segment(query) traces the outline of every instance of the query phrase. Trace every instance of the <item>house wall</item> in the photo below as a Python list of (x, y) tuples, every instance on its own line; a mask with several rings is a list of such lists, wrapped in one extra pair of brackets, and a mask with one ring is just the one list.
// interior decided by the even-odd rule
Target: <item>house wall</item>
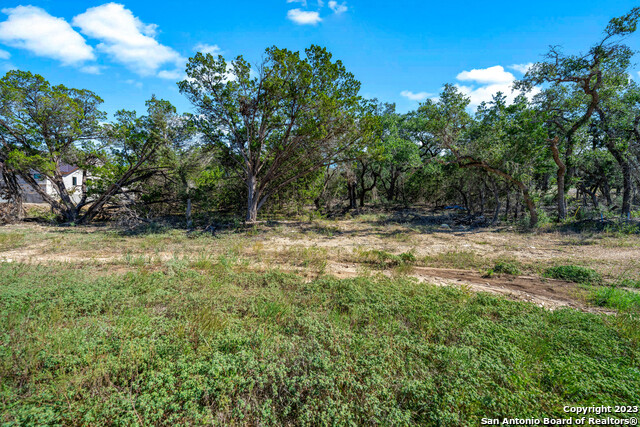
[[(69, 174), (63, 178), (63, 180), (65, 187), (70, 194), (72, 200), (76, 203), (80, 202), (81, 196), (82, 172), (83, 171), (79, 169), (74, 172)], [(57, 192), (51, 183), (50, 184), (53, 192), (57, 197)], [(76, 185), (73, 184), (74, 177), (76, 180)]]
[[(81, 200), (81, 195), (82, 169), (74, 172), (63, 177), (63, 182), (69, 193), (73, 201), (77, 203)], [(29, 185), (22, 178), (18, 177), (18, 181), (23, 193), (26, 203), (43, 203), (44, 199)], [(40, 186), (46, 193), (55, 198), (59, 198), (58, 192), (52, 182), (46, 178), (39, 181)], [(73, 185), (73, 179), (76, 178), (76, 186)], [(1, 198), (0, 198), (0, 202), (7, 202)]]

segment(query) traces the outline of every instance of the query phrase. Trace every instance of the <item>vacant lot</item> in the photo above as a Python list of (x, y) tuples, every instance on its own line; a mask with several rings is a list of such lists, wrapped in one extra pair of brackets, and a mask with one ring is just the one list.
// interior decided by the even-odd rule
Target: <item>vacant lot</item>
[(9, 226), (0, 229), (0, 352), (0, 408), (3, 422), (13, 425), (139, 424), (188, 425), (376, 424), (475, 425), (481, 417), (566, 417), (562, 406), (640, 404), (640, 296), (640, 237), (612, 232), (574, 234), (557, 232), (520, 233), (511, 229), (472, 230), (432, 225), (416, 217), (369, 216), (339, 221), (273, 222), (250, 228), (219, 228), (215, 234), (167, 230), (155, 225), (127, 231), (104, 227), (80, 228), (31, 225)]

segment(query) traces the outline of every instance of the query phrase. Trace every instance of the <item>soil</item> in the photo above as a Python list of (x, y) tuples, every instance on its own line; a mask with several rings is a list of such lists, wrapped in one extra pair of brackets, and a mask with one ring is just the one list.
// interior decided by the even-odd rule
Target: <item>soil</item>
[[(389, 276), (399, 273), (395, 270), (372, 270), (372, 266), (350, 261), (357, 250), (379, 249), (394, 254), (411, 251), (418, 258), (453, 252), (467, 252), (482, 260), (510, 259), (529, 266), (569, 263), (588, 266), (597, 270), (606, 278), (619, 277), (622, 271), (640, 278), (640, 236), (583, 235), (572, 233), (519, 233), (505, 228), (462, 230), (418, 227), (414, 224), (401, 222), (383, 223), (374, 219), (370, 221), (344, 220), (313, 223), (297, 222), (282, 222), (262, 227), (257, 235), (229, 234), (222, 239), (205, 241), (200, 248), (180, 241), (172, 242), (169, 249), (157, 250), (134, 246), (145, 239), (122, 241), (124, 246), (103, 247), (93, 251), (74, 249), (74, 244), (65, 244), (58, 248), (50, 247), (48, 241), (35, 237), (28, 239), (28, 243), (20, 247), (0, 252), (0, 261), (36, 263), (87, 263), (113, 265), (123, 264), (123, 253), (133, 248), (136, 256), (148, 256), (155, 263), (163, 263), (177, 257), (196, 257), (203, 253), (214, 255), (224, 253), (224, 244), (235, 244), (241, 246), (241, 255), (252, 259), (251, 268), (257, 269), (280, 268), (308, 275), (309, 270), (301, 267), (289, 254), (292, 248), (319, 248), (325, 255), (327, 261), (323, 273), (343, 278), (352, 277), (376, 271)], [(528, 301), (551, 310), (566, 307), (597, 312), (610, 312), (589, 306), (586, 302), (586, 291), (572, 283), (529, 275), (518, 276), (498, 275), (487, 277), (479, 268), (465, 269), (422, 267), (415, 266), (407, 269), (402, 273), (423, 282), (444, 286), (451, 285), (462, 286), (471, 291), (493, 293), (517, 300)], [(19, 224), (2, 227), (0, 234), (14, 231), (25, 232), (38, 236), (57, 232), (58, 228), (32, 224)], [(86, 227), (77, 233), (83, 235), (104, 231), (105, 227)], [(258, 243), (262, 249), (251, 249)]]

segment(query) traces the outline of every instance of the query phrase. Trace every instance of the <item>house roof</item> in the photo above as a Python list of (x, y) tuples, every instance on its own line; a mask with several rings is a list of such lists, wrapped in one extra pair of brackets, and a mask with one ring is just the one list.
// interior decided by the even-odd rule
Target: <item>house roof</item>
[(60, 171), (63, 176), (66, 176), (74, 172), (79, 169), (79, 167), (74, 165), (70, 165), (63, 162), (60, 166)]

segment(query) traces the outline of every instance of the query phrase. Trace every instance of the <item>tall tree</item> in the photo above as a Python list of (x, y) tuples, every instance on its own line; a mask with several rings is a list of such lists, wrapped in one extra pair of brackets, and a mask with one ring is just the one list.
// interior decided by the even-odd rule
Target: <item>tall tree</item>
[(609, 81), (613, 82), (620, 81), (613, 76), (626, 75), (633, 51), (621, 42), (622, 39), (636, 31), (640, 8), (634, 8), (628, 14), (611, 20), (605, 29), (603, 37), (584, 54), (576, 55), (566, 55), (557, 47), (552, 47), (546, 55), (544, 60), (533, 65), (522, 80), (516, 83), (516, 88), (529, 89), (537, 85), (552, 85), (544, 91), (542, 97), (555, 98), (559, 92), (568, 92), (560, 86), (570, 86), (569, 92), (581, 92), (584, 96), (581, 110), (559, 108), (558, 104), (553, 102), (542, 102), (543, 105), (547, 105), (551, 124), (555, 127), (558, 134), (548, 140), (557, 168), (557, 178), (558, 194), (557, 199), (558, 215), (561, 220), (566, 217), (566, 208), (565, 193), (571, 180), (576, 133), (587, 123), (598, 107), (605, 82), (605, 75), (610, 75)]
[[(114, 196), (128, 190), (134, 184), (149, 177), (158, 171), (158, 166), (148, 167), (160, 147), (169, 143), (175, 132), (175, 108), (167, 102), (153, 98), (147, 102), (148, 115), (139, 117), (133, 112), (121, 111), (116, 114), (116, 123), (102, 126), (105, 115), (99, 108), (102, 100), (92, 91), (68, 88), (62, 85), (53, 86), (40, 75), (19, 71), (10, 71), (0, 81), (0, 132), (7, 165), (29, 185), (67, 222), (83, 223), (92, 220)], [(67, 163), (72, 163), (83, 169), (82, 180), (76, 188), (67, 188), (63, 179), (63, 167)], [(48, 194), (33, 176), (34, 171), (52, 183), (57, 195)]]
[[(41, 76), (21, 71), (10, 71), (0, 81), (0, 136), (6, 152), (6, 163), (48, 203), (68, 221), (78, 220), (79, 210), (78, 205), (64, 184), (62, 168), (68, 155), (77, 150), (76, 144), (95, 138), (99, 135), (100, 129), (99, 122), (105, 118), (105, 114), (98, 109), (103, 100), (91, 91), (68, 88), (62, 85), (53, 86)], [(52, 183), (59, 197), (52, 196), (43, 189), (31, 174), (32, 169), (37, 171)], [(84, 178), (81, 185), (84, 189), (86, 183)]]
[(532, 174), (531, 165), (539, 156), (537, 148), (543, 131), (540, 122), (535, 119), (535, 112), (529, 108), (525, 96), (519, 96), (511, 106), (507, 106), (503, 95), (498, 93), (490, 103), (484, 103), (479, 107), (476, 121), (465, 111), (470, 101), (452, 85), (446, 85), (438, 101), (427, 100), (419, 109), (419, 113), (425, 117), (428, 131), (439, 142), (442, 149), (452, 157), (452, 162), (463, 168), (477, 168), (501, 178), (518, 188), (522, 194), (530, 216), (530, 225), (535, 226), (538, 220), (534, 197), (527, 182)]
[(222, 57), (199, 53), (189, 60), (187, 67), (188, 79), (179, 83), (179, 89), (197, 108), (199, 129), (209, 142), (217, 145), (236, 161), (239, 176), (244, 182), (247, 193), (247, 206), (246, 221), (256, 221), (258, 212), (270, 196), (308, 174), (333, 163), (355, 145), (367, 139), (367, 135), (374, 130), (373, 121), (369, 119), (367, 105), (358, 95), (360, 84), (340, 61), (332, 61), (332, 56), (325, 48), (310, 46), (302, 59), (299, 53), (273, 47), (266, 50), (264, 59), (253, 75), (250, 65), (240, 56), (229, 64)]
[[(634, 130), (637, 120), (640, 116), (640, 88), (632, 81), (628, 81), (626, 90), (622, 91), (614, 90), (607, 91), (602, 101), (596, 108), (597, 118), (594, 122), (594, 128), (601, 131), (597, 133), (593, 132), (595, 140), (606, 148), (619, 165), (623, 180), (623, 195), (620, 213), (624, 217), (629, 217), (631, 210), (632, 175), (631, 149), (636, 137)], [(612, 88), (617, 89), (618, 85), (611, 84)]]

